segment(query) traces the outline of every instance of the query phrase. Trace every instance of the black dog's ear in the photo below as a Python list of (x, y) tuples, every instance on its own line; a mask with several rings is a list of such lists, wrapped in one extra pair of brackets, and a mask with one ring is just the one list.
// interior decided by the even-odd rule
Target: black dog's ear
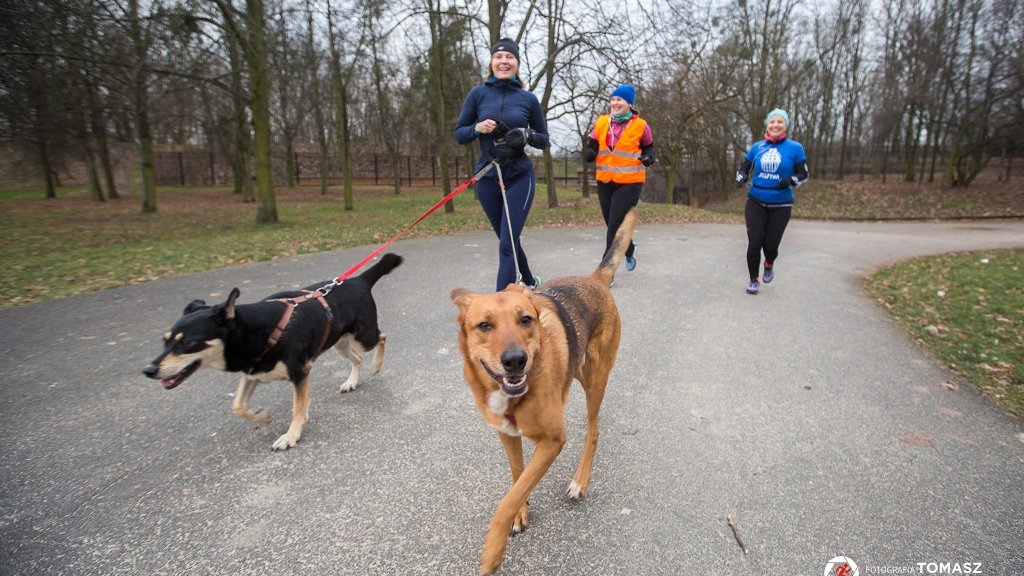
[(197, 310), (207, 307), (205, 300), (197, 299), (190, 302), (185, 308), (183, 314), (189, 314)]
[(233, 288), (225, 302), (214, 307), (215, 315), (226, 320), (233, 320), (235, 316), (235, 302), (240, 294), (239, 288)]

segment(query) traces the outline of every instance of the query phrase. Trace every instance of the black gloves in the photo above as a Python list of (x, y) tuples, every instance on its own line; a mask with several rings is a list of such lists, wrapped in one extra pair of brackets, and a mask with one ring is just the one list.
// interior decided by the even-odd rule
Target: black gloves
[(752, 161), (745, 159), (739, 168), (736, 173), (735, 178), (737, 184), (737, 188), (742, 187), (748, 178), (752, 165)]
[(775, 188), (779, 190), (783, 190), (790, 187), (794, 182), (789, 178), (781, 178), (779, 184)]
[(641, 146), (641, 156), (638, 158), (645, 167), (649, 167), (654, 164), (655, 160), (655, 147), (653, 142), (646, 146)]
[(589, 138), (586, 146), (583, 151), (583, 155), (584, 161), (588, 163), (595, 161), (599, 150), (599, 145), (598, 141), (592, 138)]
[(526, 145), (530, 140), (534, 138), (535, 131), (528, 128), (510, 128), (501, 121), (493, 133), (495, 149), (499, 162), (508, 162), (522, 155)]
[(743, 187), (747, 179), (747, 175), (741, 172), (737, 171), (735, 178), (736, 182), (736, 187), (739, 188)]
[(525, 147), (528, 141), (529, 135), (528, 129), (524, 128), (515, 128), (509, 130), (504, 137), (504, 145), (509, 146), (507, 147), (521, 149)]

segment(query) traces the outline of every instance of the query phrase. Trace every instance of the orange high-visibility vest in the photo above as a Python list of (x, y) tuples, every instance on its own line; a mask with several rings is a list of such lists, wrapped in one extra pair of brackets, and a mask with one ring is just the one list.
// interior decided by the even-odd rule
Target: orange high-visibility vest
[(597, 166), (596, 179), (601, 182), (612, 182), (624, 184), (645, 182), (646, 168), (639, 159), (641, 155), (639, 143), (647, 125), (644, 120), (635, 115), (627, 124), (615, 145), (614, 149), (609, 149), (607, 143), (607, 137), (610, 126), (610, 115), (602, 115), (596, 120), (595, 131), (599, 144), (599, 149), (596, 161)]

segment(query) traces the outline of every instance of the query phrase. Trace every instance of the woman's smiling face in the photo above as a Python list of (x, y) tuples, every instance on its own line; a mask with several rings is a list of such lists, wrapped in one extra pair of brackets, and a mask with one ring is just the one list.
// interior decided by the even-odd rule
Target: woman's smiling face
[(493, 54), (491, 58), (491, 70), (494, 76), (499, 79), (505, 80), (513, 78), (517, 76), (519, 65), (519, 61), (512, 53), (502, 50)]
[(779, 136), (786, 132), (786, 125), (784, 119), (779, 115), (775, 115), (768, 119), (767, 129), (766, 130), (768, 135), (774, 138)]
[(619, 115), (629, 111), (630, 105), (627, 101), (620, 97), (616, 96), (612, 96), (609, 101), (609, 106), (611, 114), (615, 115)]

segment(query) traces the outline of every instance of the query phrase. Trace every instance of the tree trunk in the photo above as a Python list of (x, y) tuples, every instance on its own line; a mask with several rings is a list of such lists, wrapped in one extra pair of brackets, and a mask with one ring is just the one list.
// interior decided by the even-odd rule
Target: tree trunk
[(554, 173), (554, 163), (549, 147), (543, 150), (542, 162), (545, 168), (545, 181), (547, 188), (548, 208), (554, 208), (558, 206), (557, 188)]
[[(448, 165), (449, 161), (449, 145), (450, 133), (446, 130), (447, 116), (444, 94), (444, 76), (446, 57), (442, 37), (444, 33), (440, 7), (440, 1), (435, 7), (432, 0), (429, 3), (429, 23), (431, 39), (430, 58), (430, 85), (434, 103), (433, 118), (436, 142), (435, 146), (438, 152), (442, 184), (442, 194), (446, 197), (452, 190)], [(446, 215), (454, 212), (454, 200), (449, 200), (444, 207)]]
[(345, 211), (354, 211), (354, 204), (352, 173), (352, 165), (348, 116), (347, 112), (348, 98), (347, 73), (343, 73), (341, 65), (341, 57), (334, 31), (333, 23), (332, 10), (328, 2), (327, 11), (327, 22), (331, 59), (330, 64), (333, 92), (336, 102), (336, 128), (341, 161), (343, 185), (343, 199)]
[(114, 200), (119, 197), (112, 164), (104, 112), (98, 101), (95, 86), (90, 83), (88, 90), (89, 111), (92, 134), (96, 144), (99, 161), (107, 187), (107, 197)]
[(338, 93), (337, 130), (341, 157), (343, 186), (344, 210), (349, 211), (354, 211), (354, 201), (351, 147), (347, 108), (348, 102), (346, 83), (339, 77)]
[(244, 73), (242, 61), (239, 51), (239, 39), (233, 35), (229, 35), (225, 40), (227, 44), (231, 69), (231, 82), (233, 99), (234, 121), (234, 135), (235, 145), (230, 157), (234, 182), (233, 193), (242, 195), (243, 203), (251, 203), (255, 201), (252, 183), (252, 178), (250, 162), (251, 140), (251, 131), (247, 116), (246, 91), (243, 85), (243, 77)]
[(148, 111), (148, 100), (146, 96), (145, 75), (140, 75), (136, 87), (136, 123), (139, 141), (140, 165), (141, 169), (142, 213), (151, 213), (157, 211), (155, 167), (155, 157)]
[(147, 84), (148, 85), (147, 43), (143, 38), (138, 9), (138, 0), (129, 0), (129, 6), (132, 37), (135, 54), (135, 72), (133, 78), (133, 102), (141, 169), (141, 193), (142, 203), (141, 212), (152, 213), (157, 211), (154, 150), (152, 138), (152, 130), (149, 117)]
[(39, 163), (42, 173), (45, 190), (45, 196), (48, 200), (57, 198), (55, 181), (54, 181), (52, 164), (49, 153), (46, 138), (42, 136), (37, 139), (37, 148)]
[(296, 168), (297, 164), (295, 156), (294, 145), (294, 136), (286, 133), (284, 136), (285, 140), (285, 168), (287, 176), (286, 179), (288, 188), (295, 188), (297, 185), (297, 172)]
[(665, 188), (664, 193), (664, 202), (667, 204), (675, 204), (675, 197), (674, 190), (676, 185), (677, 173), (677, 167), (673, 162), (669, 162), (668, 170), (664, 171), (664, 184)]
[(277, 223), (278, 218), (273, 180), (271, 150), (271, 121), (269, 105), (270, 93), (269, 75), (265, 39), (264, 9), (262, 0), (246, 0), (247, 10), (247, 25), (249, 33), (249, 40), (246, 52), (249, 70), (252, 102), (251, 108), (254, 135), (257, 194), (259, 199), (256, 221), (260, 223)]
[(90, 195), (93, 200), (100, 202), (105, 202), (105, 199), (99, 178), (94, 153), (86, 137), (80, 144), (85, 168), (89, 181)]
[(307, 51), (312, 71), (312, 104), (319, 157), (320, 195), (326, 195), (328, 191), (329, 169), (329, 149), (326, 134), (326, 125), (320, 92), (319, 63), (314, 47), (314, 31), (312, 10), (308, 0), (306, 4), (308, 34), (307, 35)]

